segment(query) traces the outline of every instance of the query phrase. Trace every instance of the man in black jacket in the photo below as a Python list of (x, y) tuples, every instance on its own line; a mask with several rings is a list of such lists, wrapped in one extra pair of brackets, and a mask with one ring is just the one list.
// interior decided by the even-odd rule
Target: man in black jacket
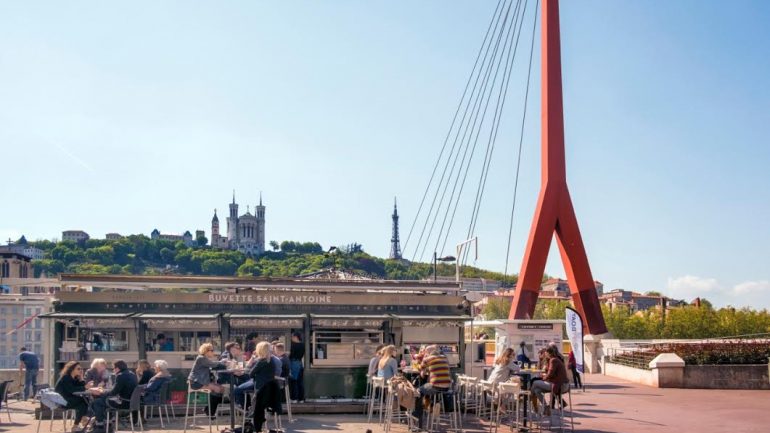
[(138, 383), (136, 375), (128, 369), (126, 362), (122, 360), (116, 360), (113, 364), (116, 375), (115, 386), (109, 392), (104, 392), (94, 401), (92, 405), (96, 421), (95, 430), (103, 430), (108, 408), (119, 409), (129, 409), (131, 396)]

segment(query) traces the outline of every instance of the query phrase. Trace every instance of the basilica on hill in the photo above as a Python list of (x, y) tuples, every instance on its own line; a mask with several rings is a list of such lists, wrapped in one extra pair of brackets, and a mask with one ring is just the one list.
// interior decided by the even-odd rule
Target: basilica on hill
[(233, 193), (233, 200), (229, 207), (229, 215), (226, 219), (227, 227), (227, 236), (220, 235), (219, 220), (215, 209), (211, 225), (211, 246), (214, 248), (236, 250), (246, 254), (255, 255), (264, 253), (265, 249), (265, 208), (262, 203), (262, 198), (260, 192), (259, 205), (254, 207), (254, 214), (252, 215), (248, 206), (245, 214), (238, 216), (238, 205), (235, 200), (235, 193)]

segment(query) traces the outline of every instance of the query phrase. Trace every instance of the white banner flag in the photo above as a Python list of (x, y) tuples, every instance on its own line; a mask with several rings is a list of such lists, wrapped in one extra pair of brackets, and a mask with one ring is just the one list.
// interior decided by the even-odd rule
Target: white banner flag
[(582, 319), (576, 310), (568, 307), (566, 309), (566, 325), (567, 335), (571, 345), (573, 354), (575, 358), (577, 371), (582, 374), (584, 373), (583, 333), (583, 326)]

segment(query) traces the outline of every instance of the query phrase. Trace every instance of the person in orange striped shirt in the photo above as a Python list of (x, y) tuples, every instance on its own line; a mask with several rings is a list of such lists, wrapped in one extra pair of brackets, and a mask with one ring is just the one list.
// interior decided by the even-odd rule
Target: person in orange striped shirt
[(420, 395), (417, 399), (413, 414), (418, 420), (419, 429), (423, 429), (424, 422), (423, 397), (428, 396), (445, 393), (449, 391), (452, 384), (452, 380), (448, 361), (446, 357), (435, 344), (426, 348), (426, 355), (421, 364), (421, 376), (427, 376), (427, 382), (418, 388)]

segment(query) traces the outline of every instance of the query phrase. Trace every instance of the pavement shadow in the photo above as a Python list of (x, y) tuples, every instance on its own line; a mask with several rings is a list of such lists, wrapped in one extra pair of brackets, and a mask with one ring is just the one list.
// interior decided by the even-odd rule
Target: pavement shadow
[(592, 384), (586, 387), (587, 390), (597, 390), (612, 389), (616, 389), (631, 388), (631, 386), (618, 384)]

